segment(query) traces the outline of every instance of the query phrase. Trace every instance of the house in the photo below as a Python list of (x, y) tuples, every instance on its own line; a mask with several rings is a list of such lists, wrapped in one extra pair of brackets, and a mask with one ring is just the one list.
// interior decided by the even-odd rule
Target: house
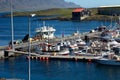
[(72, 13), (72, 20), (82, 20), (89, 16), (90, 15), (90, 11), (84, 8), (77, 8), (73, 10)]

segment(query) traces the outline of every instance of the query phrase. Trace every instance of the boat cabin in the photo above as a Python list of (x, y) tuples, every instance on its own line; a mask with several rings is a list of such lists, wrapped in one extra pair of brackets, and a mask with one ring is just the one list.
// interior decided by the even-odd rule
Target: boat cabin
[(57, 29), (53, 29), (55, 28), (49, 26), (45, 26), (45, 23), (44, 26), (36, 29), (36, 33), (35, 36), (42, 39), (53, 39), (55, 37), (54, 34), (56, 30)]

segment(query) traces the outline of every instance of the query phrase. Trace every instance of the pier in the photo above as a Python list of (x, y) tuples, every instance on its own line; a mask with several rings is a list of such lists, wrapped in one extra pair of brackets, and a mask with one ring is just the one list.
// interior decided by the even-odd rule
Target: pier
[[(83, 55), (79, 56), (75, 55), (57, 55), (53, 54), (49, 55), (42, 55), (34, 53), (30, 53), (31, 56), (30, 57), (31, 60), (45, 60), (43, 61), (50, 60), (58, 60), (71, 61), (87, 61), (90, 62), (95, 60), (93, 59), (97, 56), (89, 56)], [(17, 51), (8, 50), (6, 51), (10, 54), (11, 53), (19, 54), (26, 55), (30, 54), (27, 52)], [(27, 58), (28, 59), (29, 59), (28, 55)]]
[(83, 55), (79, 56), (75, 55), (58, 55), (54, 54), (42, 55), (36, 53), (32, 53), (20, 51), (7, 50), (6, 49), (5, 54), (4, 56), (3, 54), (4, 58), (8, 58), (8, 56), (13, 56), (17, 54), (22, 55), (26, 55), (27, 59), (29, 59), (28, 54), (32, 55), (30, 57), (31, 60), (45, 60), (43, 61), (50, 60), (58, 60), (71, 61), (88, 61), (89, 62), (94, 61), (95, 56), (89, 56)]
[[(93, 33), (85, 33), (76, 35), (66, 36), (62, 38), (65, 40), (73, 40), (73, 39), (81, 37), (83, 40), (85, 37), (86, 36), (91, 39), (99, 38), (99, 37), (101, 33), (102, 32), (95, 32)], [(39, 45), (40, 44), (46, 42), (46, 39), (42, 39), (44, 40), (33, 41), (31, 42), (31, 46)], [(15, 44), (14, 46), (15, 50), (17, 48), (25, 47), (28, 47), (28, 42), (24, 42), (26, 43)], [(56, 38), (52, 39), (49, 39), (49, 43), (55, 43), (61, 41), (61, 38)]]
[(58, 60), (71, 61), (88, 61), (89, 62), (94, 61), (95, 56), (82, 56), (68, 55), (54, 55), (56, 56), (50, 55), (39, 55), (37, 56), (33, 56), (29, 57), (33, 60), (36, 60), (34, 59), (39, 60), (46, 60), (44, 61), (49, 60)]
[[(16, 49), (22, 48), (23, 49), (27, 49), (29, 45), (28, 46), (28, 42), (23, 42), (25, 43), (15, 44), (14, 47), (15, 51), (13, 51), (10, 49), (11, 50), (6, 50), (6, 47), (8, 46), (1, 46), (0, 49), (0, 58), (8, 57), (17, 53), (18, 54), (28, 55), (28, 52), (26, 51), (17, 51)], [(62, 38), (65, 40), (69, 40), (69, 41), (74, 39), (80, 37), (83, 39), (86, 37), (84, 36), (88, 36), (90, 38), (94, 39), (95, 38), (99, 38), (99, 37), (101, 33), (99, 32), (95, 32), (91, 33), (85, 33), (77, 35), (66, 36)], [(46, 40), (37, 40), (39, 41), (34, 41), (30, 42), (31, 46), (32, 47), (40, 44), (46, 42)], [(51, 39), (50, 38), (49, 43), (53, 43), (53, 44), (58, 42), (61, 41), (61, 38), (54, 38), (56, 39)], [(68, 56), (62, 57), (64, 56), (48, 56), (51, 58), (55, 58), (53, 59), (57, 58), (61, 59), (60, 58), (64, 59), (62, 58), (71, 59), (70, 55), (68, 58)], [(39, 54), (31, 53), (31, 55), (36, 56), (36, 55), (39, 56), (37, 55)], [(78, 57), (74, 56), (78, 59), (80, 59), (80, 57)], [(43, 55), (39, 55), (40, 56), (45, 56)]]

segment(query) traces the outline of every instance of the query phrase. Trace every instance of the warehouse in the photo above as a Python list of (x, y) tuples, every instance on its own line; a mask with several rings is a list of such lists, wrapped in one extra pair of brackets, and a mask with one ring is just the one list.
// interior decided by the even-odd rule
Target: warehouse
[(98, 14), (102, 15), (106, 15), (119, 16), (120, 14), (120, 5), (115, 5), (113, 6), (102, 6), (98, 8)]

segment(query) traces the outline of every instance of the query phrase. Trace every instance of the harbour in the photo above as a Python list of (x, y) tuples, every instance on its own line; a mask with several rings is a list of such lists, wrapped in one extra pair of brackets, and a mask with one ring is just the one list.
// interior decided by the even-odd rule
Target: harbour
[[(2, 65), (0, 66), (1, 68), (2, 74), (0, 76), (7, 78), (9, 78), (11, 75), (13, 78), (15, 77), (23, 79), (28, 79), (27, 76), (27, 69), (28, 70), (26, 66), (23, 65), (28, 65), (28, 61), (30, 58), (32, 66), (31, 67), (31, 71), (35, 73), (30, 74), (35, 77), (32, 77), (33, 80), (35, 79), (36, 80), (41, 77), (43, 77), (43, 80), (52, 79), (57, 79), (59, 78), (64, 80), (68, 79), (67, 74), (68, 73), (71, 75), (70, 80), (73, 80), (73, 73), (75, 74), (76, 74), (76, 78), (77, 80), (79, 77), (80, 73), (83, 69), (85, 72), (87, 68), (88, 70), (88, 71), (84, 73), (83, 71), (83, 74), (84, 76), (81, 78), (82, 80), (91, 78), (89, 76), (85, 78), (85, 73), (86, 74), (89, 74), (90, 76), (91, 72), (93, 76), (92, 79), (96, 79), (96, 77), (94, 76), (100, 77), (102, 77), (101, 76), (110, 74), (118, 77), (117, 78), (116, 80), (119, 80), (119, 76), (113, 74), (118, 74), (120, 72), (116, 71), (120, 69), (115, 66), (111, 67), (98, 65), (95, 61), (94, 58), (95, 58), (97, 54), (93, 55), (92, 56), (88, 54), (89, 56), (83, 54), (85, 53), (78, 54), (79, 51), (75, 51), (74, 53), (62, 55), (63, 54), (56, 54), (60, 52), (48, 52), (44, 53), (47, 55), (41, 55), (34, 52), (31, 52), (31, 57), (29, 58), (27, 50), (26, 52), (22, 51), (17, 51), (8, 50), (8, 52), (13, 53), (13, 52), (19, 54), (24, 54), (24, 55), (13, 57), (8, 58), (4, 59), (1, 59), (1, 63)], [(60, 32), (61, 33), (64, 33), (64, 37), (63, 40), (66, 41), (70, 40), (72, 43), (73, 39), (74, 41), (78, 41), (76, 40), (79, 39), (79, 36), (74, 36), (72, 35), (68, 36), (68, 33), (70, 34), (74, 33), (75, 32), (78, 30), (81, 32), (82, 32), (81, 29), (76, 29), (73, 31), (72, 31), (69, 33), (69, 30), (67, 33), (67, 30), (63, 31), (62, 32), (62, 28)], [(91, 37), (91, 39), (96, 40), (96, 39), (100, 33), (90, 33), (91, 29), (90, 29), (86, 31), (88, 32), (86, 33), (84, 33), (84, 29), (82, 34), (80, 34), (81, 39), (84, 39), (86, 35), (90, 37), (89, 38)], [(17, 48), (24, 47), (28, 48), (29, 44), (28, 42), (25, 43), (17, 44), (13, 47)], [(31, 42), (31, 49), (32, 47), (32, 46), (44, 43), (44, 42), (48, 42), (48, 41), (44, 40), (39, 42), (39, 41), (40, 40)], [(61, 37), (59, 38), (57, 40), (57, 38), (53, 40), (49, 40), (49, 42), (50, 43), (55, 43), (61, 42)], [(112, 73), (111, 73), (101, 74), (104, 73), (105, 71), (109, 71), (109, 69), (112, 70)], [(99, 24), (96, 23), (96, 24), (93, 29), (97, 28), (96, 27), (96, 26), (101, 25), (101, 21)], [(31, 32), (33, 35), (34, 30), (38, 27), (34, 27)], [(110, 76), (106, 77), (108, 78), (101, 78), (104, 80), (110, 79)], [(7, 65), (8, 67), (8, 69), (5, 69), (7, 68), (2, 66)], [(75, 23), (73, 26), (76, 24), (78, 24), (78, 22), (73, 22), (71, 23)], [(5, 63), (7, 62), (11, 62), (12, 60), (12, 63), (8, 64)], [(94, 72), (97, 71), (97, 73), (96, 75), (94, 75)], [(26, 74), (26, 75), (20, 75), (19, 72), (23, 74)], [(45, 72), (41, 69), (47, 69)], [(64, 70), (66, 74), (62, 75), (60, 74), (64, 73)], [(35, 23), (31, 25), (36, 25), (36, 22), (33, 22)], [(6, 74), (9, 73), (11, 72), (14, 74)], [(66, 76), (63, 79), (63, 77), (61, 78), (61, 76)], [(101, 73), (100, 72), (100, 70), (104, 70)], [(70, 22), (68, 21), (69, 22), (64, 22), (67, 24)], [(17, 39), (21, 38), (21, 36), (16, 36), (20, 38)], [(20, 65), (19, 67), (15, 67), (15, 66)], [(24, 70), (20, 71), (22, 67), (23, 69)], [(41, 21), (41, 25), (43, 22), (44, 21)], [(25, 36), (24, 34), (22, 37), (22, 38)], [(4, 47), (0, 49), (3, 49), (4, 51)], [(3, 73), (3, 72), (5, 72), (5, 76)], [(99, 76), (98, 73), (102, 75)], [(87, 22), (88, 25), (90, 23), (88, 22)], [(95, 24), (94, 22), (93, 20), (93, 24)], [(115, 69), (116, 72), (114, 72)], [(48, 22), (47, 20), (46, 23)], [(52, 22), (54, 21), (49, 21)], [(25, 32), (24, 30), (23, 33)], [(62, 36), (61, 34), (59, 35)], [(7, 70), (10, 69), (12, 70)], [(68, 72), (73, 72), (71, 73)], [(77, 75), (76, 72), (78, 73)], [(56, 75), (57, 72), (57, 77)], [(111, 80), (113, 79), (112, 77)], [(86, 24), (86, 22), (84, 23)], [(54, 24), (53, 22), (52, 24)], [(77, 26), (75, 27), (77, 28)], [(67, 38), (66, 36), (67, 34)], [(49, 72), (50, 70), (50, 74)], [(19, 33), (19, 30), (18, 31)], [(20, 32), (21, 34), (21, 31)], [(8, 39), (9, 41), (9, 38)], [(66, 69), (63, 69), (64, 68)], [(108, 70), (105, 70), (106, 69)], [(17, 70), (19, 71), (16, 71)], [(48, 77), (45, 77), (46, 76)]]
[[(102, 1), (85, 1), (75, 0), (77, 1), (69, 0), (38, 0), (31, 1), (29, 0), (20, 0), (22, 1), (17, 0), (13, 1), (14, 0), (2, 0), (0, 3), (0, 80), (119, 80), (120, 78), (119, 73), (120, 75), (120, 16), (120, 8), (119, 1), (112, 1), (106, 0), (103, 4)], [(105, 4), (107, 6), (101, 6)]]

